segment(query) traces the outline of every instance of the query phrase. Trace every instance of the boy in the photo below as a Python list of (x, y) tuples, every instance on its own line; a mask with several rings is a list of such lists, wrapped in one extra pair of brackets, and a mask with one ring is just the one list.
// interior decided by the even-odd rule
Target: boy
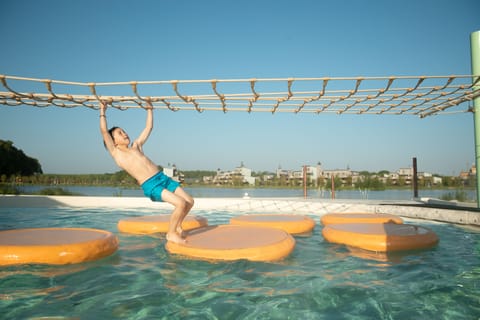
[(105, 146), (118, 166), (135, 178), (144, 191), (145, 195), (151, 198), (152, 201), (164, 201), (170, 203), (175, 207), (171, 215), (168, 232), (166, 236), (167, 240), (177, 243), (186, 243), (181, 225), (185, 217), (193, 206), (194, 202), (193, 198), (180, 187), (179, 183), (164, 175), (152, 161), (144, 155), (142, 147), (151, 133), (153, 126), (153, 108), (149, 99), (147, 101), (146, 108), (147, 114), (146, 126), (137, 139), (130, 146), (130, 139), (123, 129), (116, 127), (107, 130), (106, 112), (107, 106), (106, 102), (100, 101), (100, 129), (104, 142)]

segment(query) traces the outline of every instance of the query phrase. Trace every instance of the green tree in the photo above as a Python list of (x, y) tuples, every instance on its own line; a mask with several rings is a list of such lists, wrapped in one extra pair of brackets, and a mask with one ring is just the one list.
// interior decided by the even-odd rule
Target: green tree
[[(342, 188), (342, 181), (340, 177), (336, 176), (334, 178), (334, 188), (337, 190)], [(327, 180), (325, 188), (330, 190), (331, 188), (332, 190), (332, 183), (331, 178), (330, 176)]]
[(358, 185), (358, 187), (362, 189), (379, 190), (384, 190), (385, 186), (383, 182), (375, 175), (364, 175), (357, 185)]
[(216, 175), (216, 171), (202, 170), (191, 170), (189, 171), (182, 171), (183, 174), (186, 179), (195, 179), (202, 180), (204, 176), (214, 176)]
[(13, 142), (11, 141), (0, 140), (0, 174), (9, 176), (10, 175), (18, 175), (27, 176), (39, 173), (42, 173), (41, 165), (37, 159), (32, 158), (28, 156), (21, 150), (13, 146)]

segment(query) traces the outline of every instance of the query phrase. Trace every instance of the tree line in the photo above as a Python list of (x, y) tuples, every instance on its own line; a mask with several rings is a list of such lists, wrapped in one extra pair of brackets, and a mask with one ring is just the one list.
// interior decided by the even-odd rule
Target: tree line
[[(7, 184), (24, 184), (58, 186), (78, 185), (81, 186), (107, 186), (131, 188), (138, 186), (136, 181), (124, 171), (119, 171), (114, 173), (94, 174), (36, 174), (27, 176), (9, 175), (1, 174), (0, 183)], [(334, 182), (335, 189), (339, 190), (346, 189), (353, 189), (384, 190), (388, 188), (406, 188), (412, 186), (401, 179), (394, 183), (387, 180), (385, 182), (379, 179), (376, 173), (366, 173), (364, 172), (361, 179), (354, 183), (335, 177)], [(184, 186), (236, 187), (244, 187), (248, 186), (240, 180), (232, 180), (231, 184), (219, 186), (210, 184), (203, 183), (203, 177), (215, 175), (215, 171), (199, 170), (181, 171), (184, 178)], [(474, 188), (476, 184), (474, 176), (467, 180), (463, 180), (458, 177), (442, 176), (442, 185), (433, 185), (429, 179), (418, 179), (418, 188)], [(258, 178), (255, 187), (264, 188), (274, 187), (275, 188), (299, 188), (303, 187), (303, 181), (299, 179), (286, 181), (283, 177), (278, 178), (276, 177), (267, 181)], [(307, 181), (307, 188), (318, 188), (331, 189), (332, 184), (330, 179), (320, 178), (315, 182), (311, 181)]]
[[(94, 174), (43, 174), (41, 166), (39, 161), (26, 155), (23, 151), (16, 148), (11, 141), (0, 140), (0, 184), (23, 184), (56, 185), (112, 186), (131, 187), (137, 186), (136, 181), (123, 170), (114, 173)], [(363, 177), (353, 185), (350, 181), (343, 181), (335, 177), (334, 184), (336, 189), (359, 188), (373, 190), (383, 190), (388, 187), (408, 187), (405, 181), (400, 180), (393, 183), (381, 181), (378, 177), (387, 171), (381, 171), (377, 173), (363, 171), (359, 174)], [(270, 172), (253, 172), (253, 176), (258, 177), (256, 187), (290, 187), (295, 188), (303, 186), (303, 180), (287, 180)], [(201, 170), (180, 171), (186, 185), (203, 185), (203, 176), (215, 176), (217, 171)], [(476, 187), (475, 176), (467, 180), (463, 180), (458, 177), (442, 176), (442, 185), (436, 187)], [(319, 181), (308, 181), (307, 187), (312, 188), (322, 186), (327, 189), (331, 188), (331, 182), (324, 178), (319, 178)], [(430, 179), (419, 179), (419, 187), (434, 187)], [(242, 178), (233, 187), (244, 187)], [(272, 180), (261, 179), (265, 176), (273, 176)], [(164, 169), (159, 165), (160, 170)]]

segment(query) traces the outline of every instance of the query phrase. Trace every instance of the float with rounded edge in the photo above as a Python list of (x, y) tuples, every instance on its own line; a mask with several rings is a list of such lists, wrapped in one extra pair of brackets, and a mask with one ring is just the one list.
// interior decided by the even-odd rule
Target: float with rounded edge
[(0, 231), (0, 265), (29, 264), (52, 264), (57, 265), (78, 263), (95, 260), (111, 255), (118, 249), (118, 239), (112, 232), (97, 229), (77, 228), (33, 228), (31, 229), (20, 229)]
[(390, 214), (361, 213), (330, 213), (323, 215), (320, 219), (321, 223), (325, 226), (331, 224), (357, 223), (394, 223), (401, 224), (403, 223), (403, 219), (397, 216)]
[(331, 224), (324, 227), (322, 231), (323, 237), (329, 242), (342, 244), (368, 250), (384, 252), (423, 249), (435, 246), (439, 241), (437, 235), (431, 230), (427, 228), (415, 225), (387, 223), (386, 224), (366, 223), (358, 224)]
[(293, 250), (295, 246), (295, 240), (290, 234), (283, 230), (276, 228), (270, 228), (251, 226), (227, 225), (220, 225), (201, 228), (189, 231), (186, 238), (187, 243), (183, 244), (179, 244), (168, 241), (166, 244), (166, 250), (171, 253), (186, 256), (197, 259), (212, 260), (239, 260), (244, 259), (254, 261), (273, 261), (282, 259), (288, 256)]
[(230, 224), (235, 225), (253, 226), (270, 227), (279, 228), (291, 234), (300, 234), (310, 232), (315, 228), (315, 221), (307, 216), (291, 214), (247, 214), (234, 217), (230, 219)]
[[(162, 214), (164, 215), (157, 215), (133, 217), (123, 219), (118, 222), (117, 227), (120, 232), (140, 234), (166, 233), (168, 230), (170, 219), (170, 215)], [(201, 227), (208, 226), (208, 220), (202, 217), (197, 217), (193, 215), (189, 215), (183, 220), (182, 227), (185, 231)]]

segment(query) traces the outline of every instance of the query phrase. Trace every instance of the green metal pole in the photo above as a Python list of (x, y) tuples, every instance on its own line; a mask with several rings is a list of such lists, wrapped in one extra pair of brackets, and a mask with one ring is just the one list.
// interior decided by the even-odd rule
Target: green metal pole
[[(477, 208), (480, 208), (480, 97), (478, 97), (473, 100), (474, 120), (475, 143), (476, 171), (476, 184), (477, 204)], [(471, 63), (472, 75), (480, 76), (480, 30), (479, 30), (472, 33), (470, 38), (471, 42)], [(479, 89), (480, 85), (478, 84), (475, 88)], [(472, 81), (476, 81), (475, 77)]]

